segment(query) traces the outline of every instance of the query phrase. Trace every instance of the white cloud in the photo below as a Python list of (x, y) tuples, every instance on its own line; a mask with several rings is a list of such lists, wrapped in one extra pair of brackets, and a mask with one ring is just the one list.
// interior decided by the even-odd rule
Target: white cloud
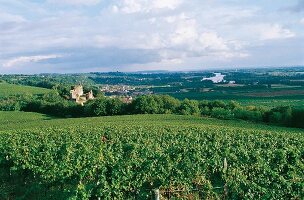
[[(141, 59), (145, 57), (154, 65), (173, 68), (178, 65), (185, 68), (195, 61), (197, 66), (207, 63), (217, 65), (220, 59), (221, 65), (238, 63), (242, 58), (247, 57), (255, 62), (254, 57), (260, 56), (260, 63), (275, 59), (264, 58), (270, 47), (266, 50), (267, 45), (294, 43), (295, 44), (301, 43), (303, 33), (304, 17), (299, 15), (292, 15), (287, 12), (275, 12), (274, 8), (270, 11), (264, 3), (255, 1), (244, 3), (235, 0), (227, 2), (212, 0), (201, 1), (197, 0), (115, 0), (111, 1), (99, 0), (48, 0), (42, 1), (0, 0), (0, 17), (0, 70), (4, 63), (8, 72), (11, 66), (19, 65), (25, 63), (29, 66), (52, 65), (46, 60), (51, 58), (47, 55), (73, 55), (74, 50), (85, 48), (84, 57), (71, 56), (59, 60), (72, 67), (83, 60), (88, 60), (89, 65), (94, 65), (100, 57), (102, 49), (107, 49), (107, 53), (115, 52), (118, 59), (108, 59), (109, 66), (121, 57), (128, 61), (125, 65), (134, 63), (134, 58), (130, 58), (128, 52), (134, 49)], [(12, 55), (32, 55), (34, 50), (37, 56), (23, 56), (7, 60)], [(257, 46), (260, 52), (255, 55), (253, 51)], [(94, 52), (86, 52), (93, 48), (99, 49)], [(281, 48), (275, 48), (274, 52), (281, 52)], [(295, 55), (302, 51), (292, 50)], [(302, 59), (292, 59), (296, 62)], [(285, 38), (293, 38), (288, 40), (282, 40)], [(128, 50), (121, 53), (121, 49)], [(280, 7), (279, 3), (273, 6)], [(74, 60), (78, 58), (79, 62)]]
[(144, 6), (141, 1), (135, 0), (124, 0), (123, 4), (120, 9), (122, 12), (129, 13), (134, 13), (139, 12), (143, 10), (143, 6)]
[(170, 9), (173, 10), (177, 8), (182, 2), (182, 0), (154, 0), (152, 4), (152, 7), (161, 9), (164, 8)]
[(204, 49), (214, 50), (223, 51), (229, 50), (229, 49), (226, 43), (223, 38), (219, 37), (216, 32), (205, 32), (203, 33), (202, 33), (199, 39), (200, 43)]
[(166, 48), (166, 42), (162, 40), (165, 38), (161, 36), (157, 33), (150, 33), (148, 34), (139, 34), (137, 38), (133, 38), (136, 40), (141, 42), (134, 47), (138, 48), (145, 49), (159, 49)]
[(115, 41), (116, 40), (117, 40), (116, 38), (102, 35), (98, 35), (94, 37), (94, 42), (97, 47), (108, 47), (112, 45)]
[(216, 30), (207, 30), (204, 28), (202, 28), (196, 18), (192, 18), (183, 13), (177, 16), (170, 16), (163, 18), (166, 22), (176, 27), (174, 33), (167, 36), (167, 41), (171, 41), (166, 47), (170, 47), (173, 52), (167, 52), (166, 56), (170, 55), (171, 59), (191, 57), (198, 57), (203, 56), (203, 57), (227, 59), (236, 58), (243, 58), (249, 56), (248, 53), (244, 52), (244, 44), (237, 40), (233, 40), (225, 38), (220, 36)]
[(61, 55), (52, 54), (48, 55), (44, 55), (28, 56), (22, 56), (11, 59), (7, 61), (2, 65), (7, 68), (13, 67), (17, 65), (28, 63), (33, 63), (42, 61), (50, 59), (59, 58), (64, 56)]
[(54, 4), (58, 4), (61, 5), (59, 4), (73, 5), (77, 5), (90, 6), (95, 5), (101, 2), (101, 0), (49, 0), (46, 2)]
[(281, 39), (283, 39), (295, 37), (295, 33), (290, 30), (286, 28), (283, 28), (281, 25), (277, 24), (272, 25), (264, 24), (263, 25), (259, 25), (255, 28), (260, 32), (260, 38), (263, 40)]
[(193, 44), (193, 43), (198, 37), (198, 33), (196, 20), (194, 19), (191, 19), (187, 20), (182, 20), (179, 22), (175, 31), (171, 36), (171, 41), (173, 45), (182, 45)]
[(217, 58), (221, 58), (221, 57), (225, 59), (240, 58), (245, 58), (251, 56), (247, 53), (239, 52), (221, 52), (223, 53), (219, 53), (218, 55), (222, 56)]
[(24, 22), (27, 20), (22, 16), (13, 14), (2, 12), (0, 12), (0, 22)]
[(164, 20), (168, 23), (174, 23), (176, 20), (176, 16), (167, 16), (169, 17), (165, 17)]
[(116, 12), (114, 13), (121, 11), (121, 12), (131, 14), (129, 13), (147, 12), (145, 13), (150, 12), (154, 10), (162, 9), (166, 9), (173, 10), (175, 9), (183, 3), (183, 0), (155, 0), (151, 2), (150, 0), (122, 0), (121, 2), (116, 5), (113, 5), (112, 8), (113, 12)]
[(113, 5), (112, 8), (112, 12), (115, 13), (119, 12), (119, 9), (117, 5)]
[(184, 12), (178, 15), (175, 15), (167, 16), (163, 18), (167, 23), (174, 23), (178, 21), (187, 20), (185, 19), (190, 19), (189, 16), (188, 18)]

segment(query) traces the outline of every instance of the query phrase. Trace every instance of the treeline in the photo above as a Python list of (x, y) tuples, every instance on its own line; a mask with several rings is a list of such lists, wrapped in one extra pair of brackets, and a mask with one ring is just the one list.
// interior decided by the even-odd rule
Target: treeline
[(212, 101), (199, 101), (186, 99), (181, 101), (168, 95), (145, 95), (137, 97), (130, 103), (126, 103), (120, 98), (110, 98), (101, 95), (94, 99), (89, 101), (83, 106), (81, 106), (72, 101), (67, 100), (61, 97), (58, 92), (54, 91), (41, 96), (23, 96), (1, 100), (0, 106), (0, 110), (17, 110), (42, 113), (60, 117), (76, 117), (99, 116), (127, 115), (138, 114), (174, 114), (187, 115), (208, 116), (220, 119), (239, 119), (256, 122), (261, 122), (275, 124), (292, 127), (299, 127), (304, 128), (304, 109), (295, 107), (285, 106), (277, 107), (270, 109), (254, 106), (243, 106), (235, 101), (226, 102), (218, 100)]
[(76, 74), (72, 76), (70, 75), (55, 75), (49, 74), (47, 75), (6, 75), (0, 76), (0, 84), (1, 82), (19, 85), (23, 85), (44, 88), (54, 90), (62, 97), (66, 98), (64, 99), (69, 99), (70, 95), (70, 90), (74, 88), (75, 83), (82, 83), (83, 86), (84, 84), (84, 92), (86, 93), (92, 90), (94, 94), (99, 94), (100, 92), (99, 88), (93, 84), (95, 83), (91, 81), (84, 75)]

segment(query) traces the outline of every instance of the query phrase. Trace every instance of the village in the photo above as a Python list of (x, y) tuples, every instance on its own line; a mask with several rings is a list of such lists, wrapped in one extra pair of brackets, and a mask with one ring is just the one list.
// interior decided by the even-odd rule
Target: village
[[(146, 95), (154, 93), (152, 91), (146, 90), (142, 91), (138, 91), (136, 87), (125, 85), (105, 85), (100, 88), (100, 92), (104, 93), (108, 98), (119, 98), (125, 103), (132, 103), (133, 100), (135, 96)], [(95, 97), (92, 90), (86, 93), (84, 93), (84, 89), (82, 85), (80, 84), (75, 86), (74, 87), (70, 92), (70, 99), (74, 101), (78, 104), (83, 105), (88, 101), (94, 99)]]

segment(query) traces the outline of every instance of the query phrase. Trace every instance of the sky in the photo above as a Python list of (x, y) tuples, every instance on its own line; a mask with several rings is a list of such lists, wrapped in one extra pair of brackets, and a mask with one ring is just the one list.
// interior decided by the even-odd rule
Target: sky
[(252, 67), (266, 67), (295, 66), (304, 65), (304, 0), (178, 0), (13, 0), (0, 0), (0, 74), (17, 73), (63, 73), (86, 72), (162, 70), (180, 71)]

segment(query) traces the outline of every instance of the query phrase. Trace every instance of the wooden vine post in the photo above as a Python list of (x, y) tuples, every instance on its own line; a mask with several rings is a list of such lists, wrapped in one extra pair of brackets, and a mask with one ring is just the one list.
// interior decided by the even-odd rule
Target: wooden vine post
[[(228, 167), (228, 165), (226, 157), (224, 159), (223, 168), (223, 172), (226, 174)], [(226, 183), (225, 182), (224, 189), (224, 198), (225, 200), (228, 194), (228, 191)]]
[(154, 200), (160, 200), (160, 193), (159, 189), (155, 189), (154, 192)]

